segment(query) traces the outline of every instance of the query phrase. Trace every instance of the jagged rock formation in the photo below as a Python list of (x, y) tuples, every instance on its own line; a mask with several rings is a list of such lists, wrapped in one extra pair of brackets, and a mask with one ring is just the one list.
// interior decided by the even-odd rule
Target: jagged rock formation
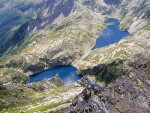
[(150, 100), (149, 95), (150, 97), (150, 92), (149, 81), (150, 81), (149, 77), (150, 71), (149, 72), (150, 64), (148, 61), (146, 64), (141, 64), (140, 67), (136, 68), (128, 73), (128, 74), (123, 77), (121, 77), (116, 80), (112, 83), (105, 87), (96, 89), (92, 87), (88, 87), (75, 99), (70, 107), (63, 111), (63, 113), (76, 113), (80, 112), (93, 113), (138, 113), (149, 113), (150, 111)]

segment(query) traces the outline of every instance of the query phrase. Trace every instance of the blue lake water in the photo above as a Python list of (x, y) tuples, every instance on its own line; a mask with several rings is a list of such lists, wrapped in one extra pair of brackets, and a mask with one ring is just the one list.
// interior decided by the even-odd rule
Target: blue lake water
[[(38, 82), (43, 80), (46, 79), (54, 77), (57, 73), (58, 74), (65, 84), (71, 84), (82, 78), (81, 76), (77, 74), (77, 69), (74, 67), (70, 65), (66, 66), (58, 66), (41, 72), (33, 75), (29, 76), (28, 83), (34, 82)], [(107, 24), (112, 24), (110, 25), (109, 25), (101, 32), (99, 37), (98, 37), (94, 46), (92, 49), (92, 50), (98, 48), (106, 46), (110, 44), (112, 44), (119, 41), (121, 39), (130, 34), (129, 33), (128, 31), (121, 31), (119, 28), (120, 22), (116, 19), (112, 18), (108, 18), (105, 22)]]
[(96, 42), (93, 48), (92, 49), (92, 50), (106, 46), (110, 44), (116, 43), (117, 42), (123, 38), (129, 35), (129, 32), (127, 31), (121, 31), (119, 28), (120, 23), (118, 19), (111, 18), (107, 18), (109, 19), (105, 20), (106, 25), (107, 24), (111, 24), (109, 25), (105, 28), (103, 30), (100, 34), (96, 41)]
[(74, 67), (70, 65), (66, 66), (59, 66), (49, 69), (33, 75), (29, 76), (28, 83), (34, 82), (38, 82), (42, 80), (54, 77), (57, 73), (58, 74), (65, 84), (71, 84), (82, 78), (81, 76), (77, 74), (77, 69)]

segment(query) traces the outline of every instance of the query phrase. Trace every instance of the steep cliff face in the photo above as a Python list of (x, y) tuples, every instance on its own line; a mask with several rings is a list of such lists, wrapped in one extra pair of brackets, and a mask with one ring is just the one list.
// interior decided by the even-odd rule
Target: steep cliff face
[[(14, 1), (6, 0), (1, 0), (0, 3), (0, 18), (1, 16), (0, 23), (0, 37), (1, 35), (0, 40), (2, 46), (2, 44), (6, 45), (5, 44), (4, 42), (7, 42), (14, 34), (19, 28), (21, 25), (29, 21), (37, 16), (38, 11), (39, 7), (41, 4), (42, 0), (35, 1), (35, 0), (34, 1), (28, 0), (12, 0)], [(4, 52), (5, 48), (1, 48), (0, 51), (0, 53)], [(1, 57), (1, 53), (0, 55)]]
[(117, 9), (115, 9), (115, 13), (118, 12), (120, 16), (121, 22), (121, 28), (124, 29), (128, 29), (128, 30), (130, 33), (135, 32), (148, 26), (149, 26), (149, 24), (148, 20), (150, 19), (148, 15), (148, 11), (150, 7), (150, 1), (146, 0), (134, 1), (135, 0), (127, 1), (129, 0), (125, 1), (124, 1), (121, 6), (119, 10)]

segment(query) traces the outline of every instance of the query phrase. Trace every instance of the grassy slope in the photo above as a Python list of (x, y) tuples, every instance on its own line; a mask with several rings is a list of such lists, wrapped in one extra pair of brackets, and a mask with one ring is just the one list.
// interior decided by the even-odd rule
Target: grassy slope
[[(63, 86), (59, 87), (54, 89), (41, 91), (35, 91), (31, 89), (30, 89), (20, 86), (23, 88), (24, 88), (24, 92), (19, 95), (24, 95), (24, 99), (23, 97), (21, 102), (21, 100), (16, 100), (16, 102), (15, 104), (5, 105), (1, 105), (1, 110), (0, 108), (1, 113), (6, 113), (4, 112), (13, 113), (18, 113), (20, 111), (28, 113), (32, 113), (36, 111), (46, 111), (50, 109), (54, 108), (60, 105), (67, 104), (65, 103), (70, 103), (70, 101), (76, 97), (83, 89), (83, 87), (79, 87), (78, 85), (72, 84), (73, 85)], [(1, 97), (0, 97), (2, 100), (2, 93), (4, 95), (5, 99), (8, 94), (8, 98), (9, 98), (14, 96), (10, 96), (10, 92), (11, 94), (12, 92), (1, 91)], [(19, 91), (18, 93), (20, 93)], [(26, 98), (26, 102), (25, 100)]]

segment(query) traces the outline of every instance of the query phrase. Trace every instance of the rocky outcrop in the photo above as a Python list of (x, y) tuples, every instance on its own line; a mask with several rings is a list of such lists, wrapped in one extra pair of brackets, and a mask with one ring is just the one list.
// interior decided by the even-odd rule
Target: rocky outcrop
[(142, 18), (145, 19), (143, 18), (147, 19), (150, 19), (150, 10), (147, 10), (144, 14)]
[(150, 63), (146, 63), (147, 68), (143, 68), (145, 67), (144, 64), (141, 68), (135, 69), (132, 71), (127, 75), (123, 77), (119, 78), (112, 83), (107, 86), (103, 88), (100, 88), (88, 87), (75, 99), (70, 107), (63, 111), (63, 113), (67, 113), (65, 112), (72, 113), (84, 112), (89, 113), (136, 113), (149, 113), (150, 111), (150, 97), (149, 99), (150, 94), (149, 77), (148, 77), (150, 73), (149, 69)]
[(136, 1), (132, 0), (130, 1), (126, 0), (122, 3), (122, 7), (121, 5), (120, 9), (116, 8), (115, 11), (116, 9), (115, 14), (116, 12), (119, 13), (117, 12), (121, 13), (116, 15), (120, 15), (119, 17), (121, 21), (121, 28), (125, 30), (126, 29), (128, 29), (129, 32), (132, 33), (142, 29), (145, 27), (146, 27), (150, 24), (149, 23), (147, 20), (149, 17), (149, 10), (150, 6), (149, 5), (150, 1), (148, 0), (142, 0)]
[(91, 113), (110, 113), (107, 107), (104, 103), (99, 97), (97, 94), (98, 93), (97, 91), (90, 88), (86, 88), (75, 100), (70, 107), (62, 112), (63, 113), (73, 113), (71, 112), (75, 113), (79, 112), (84, 113), (82, 112)]
[(29, 88), (30, 88), (37, 91), (40, 90), (47, 90), (56, 88), (60, 86), (63, 86), (64, 84), (60, 77), (57, 75), (53, 77), (54, 78), (44, 80), (40, 82), (31, 83), (24, 85), (27, 86)]

